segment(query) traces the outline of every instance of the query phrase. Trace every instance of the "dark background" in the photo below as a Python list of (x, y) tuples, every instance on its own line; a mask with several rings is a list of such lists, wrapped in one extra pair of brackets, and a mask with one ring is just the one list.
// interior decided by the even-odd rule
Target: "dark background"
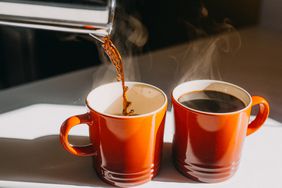
[[(261, 2), (258, 0), (228, 0), (230, 1), (222, 0), (205, 1), (193, 0), (176, 0), (172, 1), (164, 0), (157, 0), (153, 1), (147, 0), (117, 0), (118, 4), (118, 12), (125, 13), (133, 16), (137, 18), (144, 24), (147, 29), (149, 38), (141, 53), (145, 53), (177, 44), (216, 34), (224, 31), (221, 26), (226, 20), (237, 29), (257, 24), (259, 20)], [(3, 89), (29, 82), (45, 78), (79, 69), (97, 65), (101, 62), (98, 55), (96, 44), (81, 37), (75, 40), (69, 40), (71, 34), (67, 33), (32, 29), (20, 28), (4, 26), (0, 26), (0, 89)], [(208, 16), (203, 16), (202, 11), (204, 6), (208, 11)], [(202, 31), (201, 34), (196, 33), (195, 29)]]

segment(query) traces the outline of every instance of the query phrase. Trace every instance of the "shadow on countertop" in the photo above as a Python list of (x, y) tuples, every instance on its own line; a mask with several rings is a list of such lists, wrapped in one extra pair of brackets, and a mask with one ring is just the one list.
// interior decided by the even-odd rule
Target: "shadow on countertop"
[[(92, 157), (80, 157), (74, 156), (65, 151), (60, 144), (59, 137), (58, 135), (49, 135), (30, 140), (24, 139), (4, 138), (0, 138), (0, 149), (1, 153), (0, 158), (0, 180), (23, 182), (30, 182), (54, 184), (77, 185), (79, 186), (110, 187), (99, 179), (92, 167)], [(171, 143), (164, 143), (162, 165), (159, 174), (151, 181), (153, 181), (187, 183), (195, 183), (184, 176), (177, 172), (172, 163), (171, 156)], [(73, 143), (86, 143), (89, 138), (82, 136), (69, 136)]]

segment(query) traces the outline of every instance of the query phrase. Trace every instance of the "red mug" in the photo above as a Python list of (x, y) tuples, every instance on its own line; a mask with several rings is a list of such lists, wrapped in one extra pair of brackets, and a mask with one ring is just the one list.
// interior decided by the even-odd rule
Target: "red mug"
[[(176, 168), (184, 175), (197, 181), (210, 183), (223, 181), (231, 177), (237, 170), (239, 163), (243, 144), (245, 137), (253, 133), (259, 129), (268, 117), (269, 111), (269, 107), (268, 103), (264, 98), (257, 96), (252, 96), (245, 90), (233, 84), (221, 81), (211, 80), (196, 80), (183, 83), (177, 86), (172, 93), (172, 101), (174, 114), (175, 130), (173, 141), (173, 158)], [(180, 97), (188, 93), (196, 91), (205, 91), (205, 90), (225, 93), (234, 96), (242, 101), (245, 107), (236, 111), (224, 113), (215, 113), (198, 110), (188, 107), (179, 102)], [(259, 105), (259, 110), (254, 120), (249, 124), (251, 110), (254, 105)]]
[[(101, 179), (110, 184), (117, 186), (132, 186), (144, 183), (151, 180), (158, 172), (160, 166), (160, 162), (163, 140), (164, 127), (167, 104), (167, 98), (163, 91), (149, 84), (134, 82), (125, 82), (128, 87), (127, 94), (128, 100), (132, 102), (130, 108), (134, 109), (136, 116), (123, 116), (118, 114), (122, 114), (122, 87), (120, 82), (115, 82), (100, 86), (90, 92), (86, 100), (86, 104), (89, 111), (85, 114), (72, 116), (65, 121), (61, 126), (60, 137), (61, 142), (65, 149), (71, 153), (78, 156), (93, 156), (93, 162), (95, 171)], [(85, 124), (89, 125), (90, 144), (86, 146), (75, 146), (69, 143), (68, 139), (68, 135), (71, 128), (80, 124)]]

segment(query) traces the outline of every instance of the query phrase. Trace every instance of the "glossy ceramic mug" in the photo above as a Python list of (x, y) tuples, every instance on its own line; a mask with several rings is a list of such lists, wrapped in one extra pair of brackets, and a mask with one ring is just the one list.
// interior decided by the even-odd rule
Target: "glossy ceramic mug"
[[(251, 97), (249, 93), (243, 89), (230, 83), (213, 80), (197, 80), (179, 84), (173, 91), (172, 98), (175, 126), (175, 131), (173, 141), (173, 158), (175, 166), (184, 175), (197, 181), (210, 183), (223, 181), (231, 177), (236, 171), (238, 167), (242, 148), (245, 137), (253, 133), (259, 129), (267, 118), (269, 113), (269, 106), (267, 102), (264, 98), (257, 96)], [(177, 100), (186, 93), (205, 90), (222, 92), (234, 96), (239, 99), (244, 103), (244, 108), (233, 112), (223, 113), (214, 113), (197, 110), (187, 107)], [(259, 105), (259, 110), (254, 120), (249, 124), (251, 110), (254, 105)]]
[[(122, 87), (120, 82), (115, 82), (103, 85), (91, 91), (87, 96), (86, 103), (88, 110), (87, 114), (76, 115), (69, 118), (62, 124), (60, 138), (62, 144), (66, 150), (75, 155), (80, 156), (94, 156), (93, 161), (94, 167), (99, 177), (106, 182), (116, 186), (134, 186), (151, 180), (158, 172), (160, 166), (160, 162), (163, 140), (165, 118), (167, 106), (167, 98), (163, 91), (149, 84), (134, 82), (125, 82), (128, 87), (127, 94), (128, 100), (132, 102), (130, 109), (134, 109), (136, 116), (125, 116), (119, 115), (122, 111)], [(80, 124), (87, 124), (89, 127), (89, 132), (91, 143), (86, 146), (74, 146), (68, 142), (68, 135), (71, 128)]]

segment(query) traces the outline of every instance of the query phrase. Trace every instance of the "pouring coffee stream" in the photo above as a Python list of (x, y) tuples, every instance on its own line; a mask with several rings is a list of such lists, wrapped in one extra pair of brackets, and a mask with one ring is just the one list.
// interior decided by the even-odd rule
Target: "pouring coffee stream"
[(117, 81), (121, 81), (123, 93), (122, 95), (123, 101), (123, 106), (122, 115), (129, 116), (134, 115), (134, 111), (132, 108), (128, 113), (128, 109), (132, 102), (128, 101), (126, 93), (128, 89), (129, 88), (125, 85), (124, 72), (123, 63), (122, 58), (118, 50), (111, 40), (109, 36), (106, 36), (102, 38), (100, 38), (90, 33), (89, 35), (97, 40), (102, 43), (102, 46), (105, 51), (111, 62), (115, 67), (117, 76)]

